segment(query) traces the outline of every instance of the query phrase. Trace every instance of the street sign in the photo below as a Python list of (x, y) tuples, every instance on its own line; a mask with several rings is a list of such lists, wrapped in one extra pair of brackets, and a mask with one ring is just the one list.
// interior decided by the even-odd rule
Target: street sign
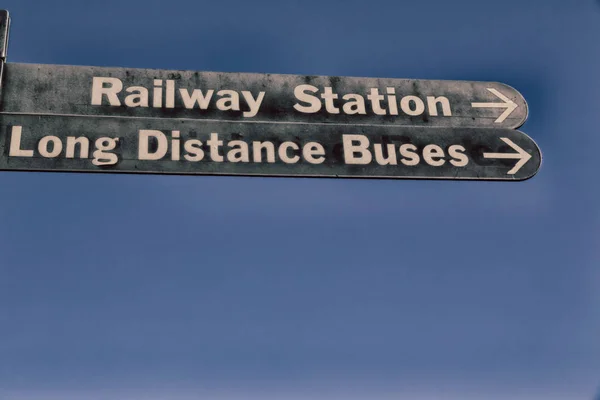
[[(0, 170), (174, 174), (315, 177), (474, 180), (525, 180), (536, 174), (541, 162), (541, 153), (536, 144), (524, 133), (508, 129), (404, 127), (400, 126), (358, 126), (348, 125), (264, 122), (256, 123), (140, 118), (37, 115), (5, 115), (0, 115)], [(32, 103), (28, 94), (23, 98)]]
[(332, 124), (359, 126), (469, 127), (503, 129), (516, 129), (526, 121), (528, 110), (525, 100), (515, 89), (501, 83), (485, 82), (372, 78), (179, 71), (6, 63), (0, 112), (12, 114), (113, 116), (170, 119), (180, 118), (209, 121), (218, 121)]
[(0, 170), (175, 174), (419, 179), (524, 180), (536, 175), (541, 163), (541, 151), (525, 133), (516, 131), (527, 119), (528, 107), (522, 95), (510, 86), (495, 82), (457, 81), (184, 71), (5, 63), (10, 21), (7, 11), (0, 11), (0, 101)]

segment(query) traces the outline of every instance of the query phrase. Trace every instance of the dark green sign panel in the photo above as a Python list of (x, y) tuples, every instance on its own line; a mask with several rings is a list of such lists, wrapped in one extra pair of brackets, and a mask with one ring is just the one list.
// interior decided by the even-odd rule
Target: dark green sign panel
[(250, 122), (272, 122), (365, 125), (439, 127), (518, 128), (526, 121), (528, 110), (524, 98), (514, 89), (501, 83), (483, 82), (374, 78), (179, 71), (6, 63), (1, 111), (8, 113), (108, 116)]
[(75, 116), (4, 115), (0, 115), (0, 169), (19, 171), (59, 171), (173, 174), (360, 178), (505, 180), (511, 181), (528, 179), (536, 173), (541, 163), (541, 154), (536, 144), (526, 135), (516, 130), (504, 129), (400, 127), (388, 126), (360, 126), (321, 124), (258, 123)]

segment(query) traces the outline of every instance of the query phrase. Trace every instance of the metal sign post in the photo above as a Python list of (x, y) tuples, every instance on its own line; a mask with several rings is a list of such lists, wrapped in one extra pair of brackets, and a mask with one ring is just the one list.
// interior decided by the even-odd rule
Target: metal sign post
[(4, 10), (0, 10), (0, 90), (2, 89), (3, 77), (3, 73), (5, 65), (8, 47), (10, 24), (10, 19), (8, 11)]

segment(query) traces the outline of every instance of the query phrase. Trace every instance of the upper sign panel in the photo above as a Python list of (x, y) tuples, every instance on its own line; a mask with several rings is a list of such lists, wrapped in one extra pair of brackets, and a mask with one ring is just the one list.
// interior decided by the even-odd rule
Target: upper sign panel
[(264, 74), (180, 71), (7, 63), (2, 94), (1, 112), (8, 113), (166, 118), (247, 122), (317, 123), (330, 124), (441, 127), (518, 128), (526, 121), (528, 110), (524, 97), (514, 89), (501, 83), (486, 82), (394, 79)]

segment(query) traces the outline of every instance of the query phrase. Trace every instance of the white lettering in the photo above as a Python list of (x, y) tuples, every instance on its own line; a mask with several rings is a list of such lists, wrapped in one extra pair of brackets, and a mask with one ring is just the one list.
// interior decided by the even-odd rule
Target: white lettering
[(322, 164), (325, 160), (325, 150), (321, 144), (316, 142), (308, 142), (303, 148), (303, 155), (306, 161), (307, 161), (311, 164)]
[(162, 99), (163, 93), (162, 84), (163, 84), (162, 80), (154, 80), (154, 83), (155, 87), (153, 93), (153, 107), (156, 108), (162, 108)]
[(381, 101), (384, 100), (384, 96), (380, 94), (379, 95), (379, 90), (376, 88), (372, 88), (369, 95), (367, 95), (367, 97), (371, 102), (371, 106), (374, 113), (378, 115), (386, 115), (386, 110), (381, 107)]
[[(139, 133), (138, 160), (159, 160), (163, 158), (166, 154), (168, 150), (168, 141), (166, 135), (160, 131), (156, 130), (140, 130)], [(155, 152), (151, 153), (149, 150), (149, 141), (151, 137), (157, 140), (157, 148)]]
[(243, 115), (248, 118), (256, 116), (259, 110), (265, 95), (264, 91), (259, 92), (259, 94), (255, 100), (251, 92), (246, 91), (242, 91), (242, 94), (247, 103), (249, 107), (249, 111), (244, 112)]
[[(104, 77), (94, 77), (93, 80), (91, 105), (102, 105), (103, 96), (106, 96), (110, 106), (121, 106), (120, 102), (117, 95), (123, 89), (123, 85), (122, 81), (116, 78)], [(109, 87), (104, 87), (105, 84), (109, 84)]]
[(172, 130), (171, 152), (171, 160), (175, 161), (179, 161), (180, 159), (181, 148), (180, 137), (180, 131), (176, 130), (174, 130), (173, 132)]
[(210, 139), (207, 141), (207, 145), (209, 145), (210, 149), (210, 156), (212, 161), (219, 162), (223, 162), (224, 159), (222, 155), (219, 154), (219, 147), (223, 145), (223, 141), (219, 140), (218, 133), (211, 133)]
[(362, 135), (343, 135), (343, 147), (345, 163), (353, 165), (353, 164), (364, 165), (369, 164), (372, 160), (372, 153), (368, 150), (369, 146), (369, 141), (367, 137)]
[(87, 159), (89, 155), (89, 146), (90, 142), (88, 138), (83, 136), (78, 138), (72, 137), (67, 137), (67, 141), (66, 148), (65, 158), (70, 159), (75, 158), (75, 149), (78, 144), (79, 146), (79, 158), (83, 158)]
[(444, 158), (445, 156), (443, 149), (437, 145), (427, 145), (423, 150), (423, 157), (426, 163), (432, 166), (442, 166), (445, 162)]
[(331, 87), (326, 87), (324, 88), (324, 92), (325, 93), (321, 94), (321, 98), (325, 100), (325, 104), (327, 112), (333, 114), (339, 114), (339, 108), (336, 107), (333, 100), (338, 99), (338, 95), (334, 93), (333, 92)]
[(262, 150), (265, 149), (267, 154), (267, 163), (275, 163), (275, 151), (273, 143), (267, 141), (263, 142), (254, 141), (253, 144), (253, 158), (254, 162), (262, 162)]
[[(425, 106), (423, 101), (419, 97), (413, 96), (407, 96), (402, 98), (401, 103), (401, 108), (403, 112), (411, 116), (417, 116), (422, 114), (425, 110)], [(411, 103), (414, 103), (414, 110), (411, 104)]]
[(232, 148), (227, 155), (227, 160), (234, 163), (241, 162), (249, 162), (249, 154), (248, 145), (246, 142), (239, 140), (234, 140), (228, 143), (228, 147)]
[[(63, 145), (62, 147), (62, 142), (59, 137), (53, 136), (44, 136), (38, 144), (38, 151), (42, 157), (47, 158), (54, 158), (60, 155), (62, 151)], [(52, 150), (49, 150), (51, 146)]]
[(230, 90), (221, 90), (216, 94), (223, 97), (216, 102), (217, 108), (222, 111), (226, 111), (231, 110), (239, 111), (240, 107), (239, 102), (239, 95), (236, 91)]
[(10, 148), (9, 152), (9, 156), (14, 157), (34, 157), (34, 150), (25, 150), (21, 149), (22, 126), (13, 126), (11, 132)]
[(138, 86), (127, 87), (126, 92), (132, 93), (125, 98), (125, 105), (129, 107), (148, 107), (148, 95), (149, 97), (148, 91), (146, 88)]
[(404, 157), (401, 161), (404, 165), (409, 166), (414, 166), (420, 163), (420, 156), (416, 153), (417, 149), (416, 145), (410, 144), (404, 144), (399, 147), (400, 154)]
[(442, 104), (442, 112), (444, 116), (452, 116), (450, 104), (448, 99), (444, 96), (436, 97), (432, 96), (428, 96), (427, 99), (430, 116), (438, 116), (438, 104)]
[(188, 109), (193, 109), (196, 103), (197, 103), (200, 109), (205, 110), (208, 108), (211, 99), (214, 93), (214, 90), (207, 90), (205, 96), (200, 89), (194, 89), (191, 95), (190, 95), (187, 89), (179, 89), (180, 94), (185, 107)]
[(202, 149), (202, 141), (195, 139), (190, 139), (184, 142), (184, 150), (188, 153), (184, 157), (187, 161), (194, 162), (201, 161), (204, 157), (204, 153)]
[(166, 108), (175, 108), (175, 81), (171, 80), (167, 80), (166, 83)]
[(305, 93), (310, 92), (314, 93), (318, 92), (318, 88), (314, 86), (310, 85), (300, 85), (295, 88), (294, 93), (295, 97), (302, 102), (310, 104), (307, 106), (296, 104), (292, 107), (298, 111), (304, 113), (314, 113), (318, 112), (321, 108), (321, 103), (319, 99), (315, 96)]
[(392, 144), (387, 144), (387, 151), (388, 155), (386, 159), (383, 155), (383, 148), (382, 144), (374, 144), (374, 151), (376, 160), (379, 165), (397, 165), (397, 158), (395, 146)]
[(463, 153), (467, 150), (463, 146), (457, 145), (451, 145), (448, 150), (449, 154), (453, 159), (449, 161), (453, 165), (457, 167), (463, 167), (467, 165), (469, 161), (468, 157)]
[(95, 143), (96, 151), (94, 151), (93, 156), (92, 164), (97, 166), (114, 165), (118, 162), (118, 157), (115, 153), (109, 153), (116, 148), (119, 138), (102, 137), (96, 140)]
[(343, 112), (349, 115), (360, 114), (366, 114), (365, 102), (363, 97), (357, 94), (347, 94), (343, 96), (343, 100), (351, 100), (346, 102), (343, 106)]
[(280, 146), (278, 152), (280, 159), (285, 163), (289, 164), (293, 164), (297, 163), (300, 159), (299, 155), (295, 155), (291, 157), (288, 156), (288, 149), (299, 150), (299, 146), (296, 143), (292, 142), (283, 142)]

